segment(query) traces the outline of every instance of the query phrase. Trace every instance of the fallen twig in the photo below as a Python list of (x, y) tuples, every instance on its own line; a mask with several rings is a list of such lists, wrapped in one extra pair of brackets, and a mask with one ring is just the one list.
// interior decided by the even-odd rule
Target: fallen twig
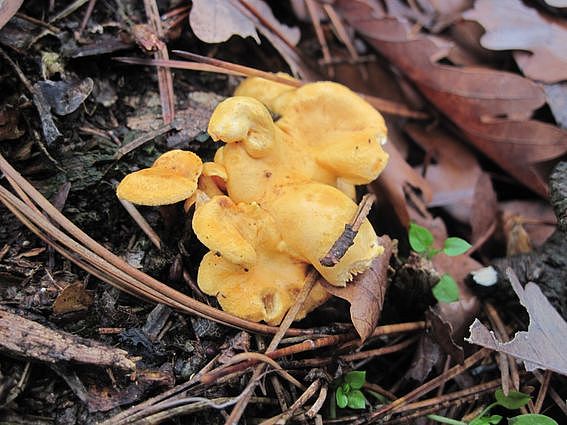
[(350, 223), (345, 224), (345, 229), (329, 250), (327, 254), (322, 258), (320, 260), (321, 265), (328, 267), (336, 265), (354, 243), (354, 240), (360, 228), (367, 216), (376, 198), (375, 194), (369, 193), (363, 197), (353, 218)]
[(131, 370), (135, 369), (135, 364), (129, 357), (127, 351), (107, 346), (96, 341), (83, 338), (64, 332), (50, 329), (45, 326), (15, 314), (0, 305), (0, 346), (2, 350), (21, 357), (54, 364), (63, 361), (69, 361), (103, 367), (116, 367)]

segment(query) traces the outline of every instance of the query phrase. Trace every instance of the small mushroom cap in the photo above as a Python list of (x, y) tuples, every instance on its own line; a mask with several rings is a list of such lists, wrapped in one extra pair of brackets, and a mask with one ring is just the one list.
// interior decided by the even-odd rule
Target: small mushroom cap
[(215, 141), (220, 140), (226, 143), (242, 143), (248, 154), (254, 158), (261, 158), (268, 154), (271, 150), (273, 142), (275, 138), (275, 127), (270, 113), (263, 104), (259, 101), (250, 97), (235, 96), (227, 99), (220, 103), (215, 109), (210, 119), (207, 131)]
[(159, 157), (150, 168), (137, 171), (126, 176), (117, 187), (117, 196), (121, 199), (140, 205), (155, 206), (171, 204), (182, 201), (190, 197), (195, 191), (197, 187), (197, 181), (203, 167), (201, 159), (192, 152), (173, 150)]

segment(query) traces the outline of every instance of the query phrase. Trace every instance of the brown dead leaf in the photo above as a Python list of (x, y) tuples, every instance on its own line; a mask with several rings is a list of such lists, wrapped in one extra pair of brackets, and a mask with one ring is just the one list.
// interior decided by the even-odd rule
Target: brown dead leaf
[(434, 340), (443, 350), (446, 354), (451, 356), (457, 363), (462, 364), (464, 360), (464, 349), (456, 343), (453, 338), (453, 334), (454, 332), (451, 324), (443, 319), (439, 313), (431, 308), (426, 312), (426, 317), (431, 326), (431, 335)]
[(538, 285), (529, 281), (523, 289), (513, 270), (508, 267), (507, 272), (508, 278), (522, 305), (527, 309), (530, 319), (528, 330), (517, 332), (515, 336), (511, 341), (504, 343), (497, 340), (493, 332), (490, 332), (477, 318), (470, 328), (470, 336), (467, 340), (472, 343), (500, 352), (504, 352), (524, 361), (526, 370), (531, 371), (538, 369), (550, 370), (567, 376), (567, 324), (542, 293)]
[(0, 0), (0, 29), (14, 16), (22, 4), (24, 0)]
[(374, 259), (369, 269), (356, 277), (344, 287), (335, 287), (322, 280), (318, 282), (331, 294), (347, 301), (351, 304), (350, 313), (352, 322), (357, 332), (363, 341), (371, 335), (375, 328), (381, 313), (383, 303), (388, 281), (387, 276), (389, 262), (393, 248), (391, 239), (385, 235), (378, 238), (378, 243), (384, 247), (384, 253)]
[(483, 172), (476, 182), (473, 199), (470, 220), (471, 230), (471, 241), (473, 244), (495, 230), (498, 216), (498, 203), (497, 196), (495, 192), (489, 175)]
[[(482, 36), (481, 43), (485, 48), (496, 50), (519, 50), (523, 52), (516, 52), (514, 56), (518, 65), (526, 76), (547, 83), (553, 83), (567, 79), (567, 53), (565, 49), (567, 42), (567, 28), (545, 19), (536, 9), (526, 6), (521, 0), (477, 0), (472, 10), (467, 11), (462, 15), (465, 19), (478, 21), (486, 30), (486, 34)], [(524, 52), (529, 50), (531, 54)]]
[(383, 148), (389, 155), (388, 165), (378, 178), (370, 186), (377, 196), (384, 197), (390, 202), (401, 224), (405, 227), (409, 227), (410, 215), (408, 210), (407, 197), (412, 190), (417, 190), (426, 202), (430, 201), (432, 196), (430, 186), (403, 158), (395, 146), (391, 143), (386, 143)]
[(53, 312), (55, 315), (84, 310), (88, 309), (94, 300), (92, 293), (86, 290), (84, 285), (80, 282), (76, 282), (65, 287), (57, 297), (53, 305)]
[(262, 0), (195, 0), (193, 4), (189, 20), (191, 27), (198, 38), (208, 43), (218, 43), (228, 40), (232, 35), (237, 34), (244, 38), (250, 36), (260, 45), (260, 40), (257, 30), (267, 39), (282, 56), (288, 64), (294, 75), (299, 75), (308, 80), (317, 80), (318, 77), (306, 60), (295, 47), (300, 38), (300, 30), (295, 27), (289, 27), (279, 22), (274, 16), (269, 6)]
[(450, 134), (440, 128), (428, 129), (421, 125), (415, 124), (409, 124), (404, 127), (404, 131), (419, 145), (426, 151), (426, 155), (432, 160), (427, 166), (424, 176), (431, 188), (433, 195), (427, 207), (444, 207), (457, 219), (464, 222), (470, 221), (476, 184), (482, 173), (481, 169), (476, 158), (469, 149)]
[(547, 193), (546, 181), (536, 170), (533, 164), (558, 157), (567, 151), (567, 133), (552, 125), (527, 119), (534, 111), (545, 103), (544, 93), (538, 85), (527, 79), (514, 74), (487, 69), (468, 67), (456, 67), (435, 62), (447, 54), (447, 47), (437, 45), (436, 39), (422, 34), (415, 35), (410, 24), (387, 16), (379, 8), (360, 0), (337, 0), (335, 4), (338, 12), (384, 56), (410, 78), (422, 93), (461, 130), (469, 141), (526, 186), (541, 194)]

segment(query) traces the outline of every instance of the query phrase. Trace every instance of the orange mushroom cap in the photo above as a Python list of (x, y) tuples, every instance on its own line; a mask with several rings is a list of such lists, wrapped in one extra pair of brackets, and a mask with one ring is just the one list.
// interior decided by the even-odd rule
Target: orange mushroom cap
[[(303, 285), (307, 272), (308, 264), (297, 260), (288, 254), (277, 227), (271, 215), (257, 204), (235, 203), (226, 196), (216, 196), (197, 205), (193, 221), (193, 227), (197, 237), (212, 250), (203, 259), (200, 265), (198, 275), (198, 285), (207, 294), (216, 296), (224, 310), (243, 318), (256, 321), (263, 320), (271, 324), (278, 324), (292, 305)], [(327, 300), (329, 296), (318, 284), (311, 292), (298, 318), (302, 318), (310, 311)]]
[(117, 196), (121, 199), (140, 205), (154, 206), (172, 204), (189, 198), (197, 188), (197, 182), (203, 167), (202, 161), (198, 156), (191, 152), (179, 150), (172, 150), (160, 156), (150, 168), (140, 170), (127, 175), (117, 187)]

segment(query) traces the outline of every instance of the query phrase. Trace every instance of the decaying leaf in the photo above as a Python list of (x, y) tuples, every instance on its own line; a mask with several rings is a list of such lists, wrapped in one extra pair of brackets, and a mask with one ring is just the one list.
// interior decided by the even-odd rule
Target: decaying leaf
[(53, 111), (58, 115), (67, 115), (73, 112), (82, 104), (92, 91), (94, 83), (92, 79), (88, 77), (81, 81), (55, 81), (47, 80), (36, 83), (36, 87), (42, 92), (43, 96)]
[(0, 29), (14, 16), (22, 4), (24, 0), (0, 0)]
[(319, 282), (328, 292), (347, 301), (351, 304), (350, 313), (352, 322), (357, 332), (363, 341), (370, 336), (375, 328), (380, 316), (388, 282), (387, 277), (388, 267), (393, 248), (391, 239), (387, 236), (382, 236), (378, 238), (378, 243), (384, 247), (384, 252), (379, 256), (374, 259), (369, 269), (356, 277), (344, 287), (333, 286), (321, 279)]
[(476, 182), (471, 209), (470, 223), (472, 232), (471, 239), (473, 243), (484, 237), (490, 232), (494, 231), (497, 221), (498, 203), (497, 196), (494, 190), (490, 176), (487, 173), (483, 172)]
[[(256, 29), (256, 24), (250, 17), (243, 13), (237, 2), (222, 0), (194, 0), (190, 16), (190, 24), (193, 31), (198, 38), (207, 43), (218, 43), (226, 41), (233, 35), (238, 35), (245, 38), (250, 36), (260, 45), (260, 39)], [(258, 9), (266, 20), (294, 44), (299, 41), (300, 33), (297, 27), (292, 28), (278, 22), (272, 13), (270, 8), (261, 0), (247, 0), (243, 3), (249, 4), (253, 7)]]
[(65, 287), (57, 297), (53, 305), (53, 310), (54, 314), (61, 314), (88, 309), (93, 302), (94, 298), (91, 292), (85, 289), (84, 283), (76, 282)]
[(461, 130), (468, 140), (526, 186), (541, 194), (548, 192), (545, 180), (537, 171), (533, 164), (558, 157), (567, 151), (567, 133), (554, 126), (539, 121), (527, 119), (533, 112), (544, 104), (545, 98), (542, 89), (532, 81), (514, 74), (486, 69), (467, 67), (458, 67), (437, 63), (439, 59), (447, 55), (447, 46), (439, 46), (435, 38), (413, 32), (410, 23), (387, 16), (377, 3), (370, 4), (359, 0), (350, 1), (338, 0), (334, 3), (343, 17), (391, 62), (410, 78), (424, 95)]
[(294, 46), (299, 42), (300, 32), (298, 28), (292, 28), (280, 23), (274, 16), (269, 6), (262, 0), (198, 0), (193, 2), (189, 22), (197, 38), (209, 43), (219, 43), (227, 40), (236, 33), (242, 37), (253, 37), (259, 45), (260, 41), (257, 30), (267, 39), (282, 56), (289, 66), (293, 74), (300, 75), (307, 80), (318, 80), (317, 76)]
[(511, 269), (507, 269), (508, 278), (522, 305), (527, 309), (530, 319), (528, 330), (517, 332), (513, 340), (503, 343), (497, 340), (493, 333), (477, 319), (470, 328), (470, 336), (467, 340), (472, 343), (498, 351), (506, 353), (524, 361), (526, 369), (530, 371), (540, 368), (554, 371), (567, 376), (567, 324), (542, 293), (538, 285), (529, 281), (523, 289), (515, 273)]
[(514, 56), (518, 65), (526, 76), (547, 83), (554, 83), (567, 79), (567, 52), (565, 48), (567, 41), (567, 29), (544, 18), (536, 9), (526, 6), (521, 0), (477, 0), (473, 9), (462, 14), (465, 19), (478, 21), (487, 31), (481, 38), (481, 44), (486, 48), (494, 50), (517, 50), (528, 51), (532, 53), (516, 52)]
[(469, 222), (472, 214), (475, 189), (482, 172), (477, 160), (469, 148), (461, 143), (449, 133), (439, 128), (429, 130), (420, 125), (410, 124), (404, 127), (404, 131), (419, 145), (425, 150), (426, 154), (431, 160), (426, 166), (424, 176), (430, 186), (433, 193), (429, 207), (444, 207), (450, 212), (452, 216), (463, 222)]
[(395, 146), (387, 142), (383, 149), (389, 154), (389, 164), (381, 174), (371, 185), (372, 189), (378, 194), (385, 197), (391, 204), (401, 224), (405, 227), (409, 227), (410, 218), (410, 214), (408, 210), (407, 197), (412, 190), (418, 191), (423, 199), (427, 202), (431, 200), (432, 192), (428, 182), (409, 165), (403, 158), (401, 154)]
[(207, 43), (219, 43), (228, 40), (232, 35), (237, 34), (244, 38), (250, 36), (259, 44), (260, 40), (253, 22), (241, 13), (232, 5), (230, 1), (218, 0), (195, 0), (193, 3), (189, 22), (193, 31), (198, 38)]

